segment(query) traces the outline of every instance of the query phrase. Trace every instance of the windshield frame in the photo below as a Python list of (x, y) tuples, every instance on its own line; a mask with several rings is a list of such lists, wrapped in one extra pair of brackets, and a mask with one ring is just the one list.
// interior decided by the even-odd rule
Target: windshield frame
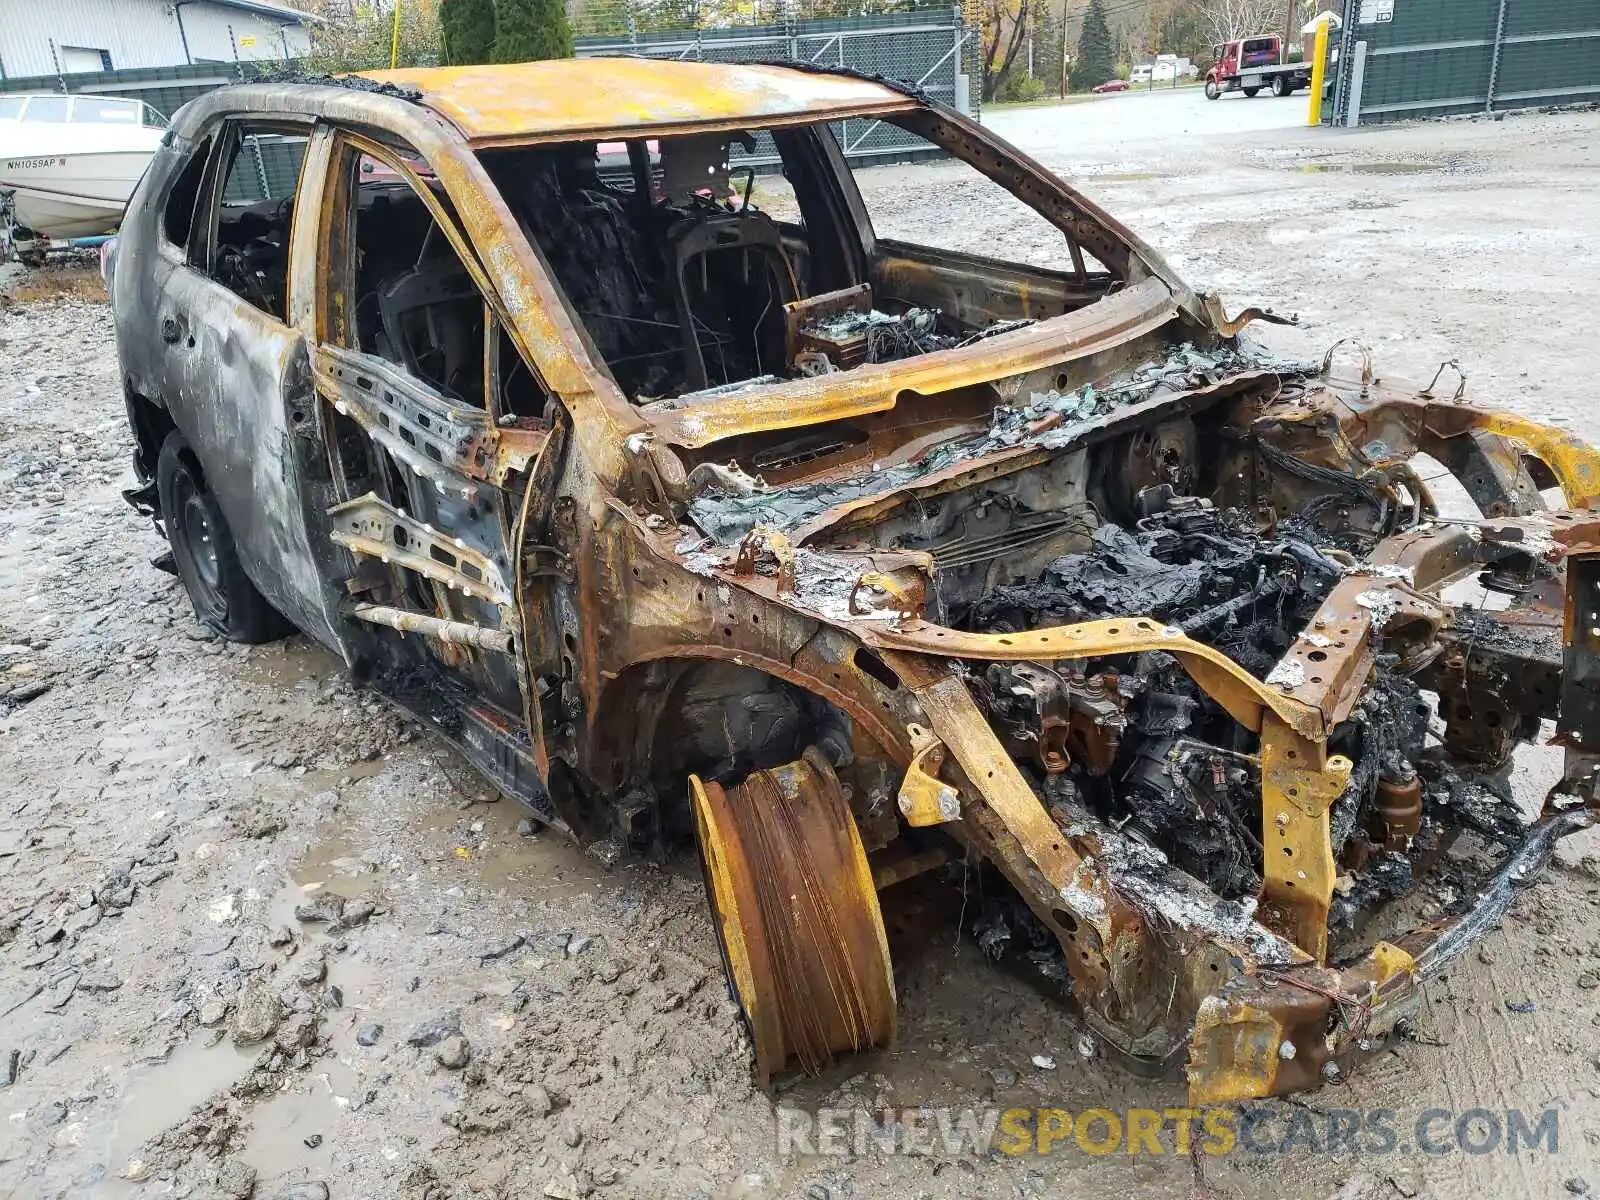
[[(623, 393), (593, 346), (585, 325), (539, 250), (519, 227), (516, 236), (528, 240), (593, 364), (622, 405), (666, 444), (689, 449), (745, 433), (815, 424), (838, 417), (890, 410), (902, 391), (950, 388), (1000, 378), (1136, 337), (1167, 322), (1181, 310), (1203, 322), (1195, 296), (1151, 247), (1056, 175), (960, 113), (924, 101), (908, 107), (896, 104), (864, 112), (810, 113), (779, 119), (733, 120), (685, 125), (598, 129), (581, 134), (468, 142), (480, 172), (493, 176), (479, 152), (517, 147), (661, 139), (687, 133), (733, 132), (819, 126), (852, 211), (867, 219), (854, 175), (826, 126), (846, 118), (887, 119), (921, 136), (1005, 189), (1063, 233), (1066, 248), (1083, 247), (1110, 271), (1116, 283), (1107, 295), (1082, 307), (970, 345), (890, 362), (864, 365), (825, 376), (756, 383), (700, 398), (671, 397), (640, 404)], [(516, 210), (495, 183), (501, 204)]]

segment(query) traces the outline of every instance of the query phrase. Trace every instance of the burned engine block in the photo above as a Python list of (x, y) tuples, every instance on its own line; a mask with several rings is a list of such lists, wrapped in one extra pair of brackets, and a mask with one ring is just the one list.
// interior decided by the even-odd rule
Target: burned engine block
[[(1252, 898), (1262, 886), (1261, 783), (1255, 741), (1168, 654), (1153, 651), (1101, 660), (990, 664), (970, 682), (1014, 758), (1026, 765), (1060, 822), (1083, 810), (1160, 851), (1168, 860), (1228, 899)], [(965, 626), (979, 632), (1012, 632), (1132, 614), (1148, 615), (1226, 653), (1260, 679), (1268, 677), (1338, 582), (1354, 569), (1349, 553), (1318, 544), (1308, 526), (1289, 523), (1262, 531), (1244, 515), (1161, 487), (1140, 494), (1138, 520), (1130, 527), (1106, 522), (1093, 531), (1089, 550), (1053, 559), (1036, 579), (995, 588), (968, 609)], [(1334, 845), (1352, 885), (1331, 914), (1334, 930), (1351, 930), (1375, 903), (1410, 889), (1414, 853), (1438, 849), (1447, 827), (1470, 827), (1488, 835), (1510, 828), (1504, 789), (1493, 780), (1465, 776), (1428, 742), (1433, 707), (1392, 656), (1380, 656), (1376, 682), (1329, 742), (1356, 765), (1332, 815)]]

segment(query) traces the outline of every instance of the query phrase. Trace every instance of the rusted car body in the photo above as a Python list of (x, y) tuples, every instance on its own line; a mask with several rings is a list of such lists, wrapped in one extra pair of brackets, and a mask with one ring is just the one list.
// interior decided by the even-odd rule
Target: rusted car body
[[(784, 67), (592, 60), (225, 88), (185, 107), (130, 209), (112, 292), (141, 485), (130, 497), (158, 516), (202, 619), (229, 636), (263, 640), (293, 624), (342, 655), (356, 676), (435, 727), (502, 789), (606, 859), (699, 841), (730, 978), (750, 1024), (760, 1075), (891, 1039), (895, 997), (877, 892), (911, 876), (981, 862), (997, 877), (976, 932), (995, 957), (1024, 959), (1130, 1065), (1186, 1068), (1196, 1101), (1259, 1097), (1316, 1087), (1392, 1036), (1426, 980), (1493, 924), (1566, 833), (1590, 824), (1600, 711), (1600, 453), (1557, 429), (1379, 378), (1353, 354), (1307, 365), (1276, 360), (1242, 337), (1214, 297), (1196, 295), (1138, 238), (1055, 176), (956, 113), (882, 82)], [(828, 124), (845, 120), (899, 124), (1006, 190), (1059, 232), (1054, 268), (936, 250), (879, 236)], [(1537, 812), (1519, 810), (1504, 786), (1511, 753), (1553, 720), (1568, 772)], [(293, 194), (268, 205), (229, 204), (234, 168), (276, 137), (300, 148)], [(801, 209), (799, 220), (768, 217), (728, 160), (768, 138)], [(1411, 460), (1424, 453), (1461, 482), (1479, 515), (1446, 521)], [(632, 178), (606, 181), (593, 168), (596, 144), (630, 146)], [(1504, 597), (1498, 608), (1456, 608), (1443, 593), (1465, 579)], [(1443, 871), (1457, 898), (1418, 915), (1408, 898)]]

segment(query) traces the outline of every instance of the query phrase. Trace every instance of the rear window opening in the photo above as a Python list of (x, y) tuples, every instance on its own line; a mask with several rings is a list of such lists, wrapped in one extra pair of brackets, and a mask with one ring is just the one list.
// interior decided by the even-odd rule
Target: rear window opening
[[(974, 166), (928, 142), (918, 164), (850, 169), (840, 147), (870, 148), (875, 120), (849, 123), (485, 150), (481, 158), (531, 242), (538, 247), (593, 346), (627, 397), (640, 404), (673, 399), (709, 400), (757, 387), (945, 351), (1076, 310), (1099, 299), (1120, 281), (1049, 219)], [(982, 210), (984, 221), (908, 220), (899, 199), (910, 188), (935, 188), (966, 214)], [(983, 230), (978, 238), (953, 236), (956, 226)]]

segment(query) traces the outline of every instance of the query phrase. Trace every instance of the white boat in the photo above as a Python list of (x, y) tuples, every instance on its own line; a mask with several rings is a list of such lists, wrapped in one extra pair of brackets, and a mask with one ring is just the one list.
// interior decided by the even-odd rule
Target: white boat
[(132, 190), (162, 140), (166, 119), (139, 100), (105, 96), (40, 93), (32, 94), (0, 94), (0, 191), (10, 191), (14, 224), (41, 238), (66, 239), (107, 234), (117, 228)]

